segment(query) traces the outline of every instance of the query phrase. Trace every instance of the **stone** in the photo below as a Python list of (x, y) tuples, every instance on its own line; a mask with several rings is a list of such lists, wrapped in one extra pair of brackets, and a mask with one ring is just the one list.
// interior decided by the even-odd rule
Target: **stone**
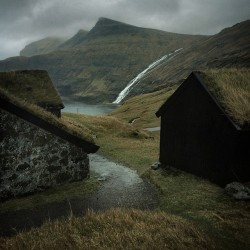
[(226, 185), (225, 190), (226, 194), (227, 194), (237, 200), (250, 200), (250, 189), (242, 184), (242, 183), (237, 182), (233, 182)]
[(47, 168), (47, 170), (51, 173), (55, 173), (60, 171), (62, 167), (58, 165), (49, 165)]
[[(5, 137), (0, 142), (0, 201), (9, 199), (13, 197), (23, 196), (47, 189), (47, 188), (52, 187), (65, 182), (78, 181), (88, 177), (89, 169), (89, 164), (88, 155), (80, 148), (61, 138), (19, 118), (16, 116), (5, 111), (0, 108), (0, 122), (1, 126), (0, 130), (6, 132)], [(34, 143), (34, 141), (39, 141), (39, 143)]]
[(56, 177), (56, 182), (60, 184), (61, 183), (67, 182), (71, 180), (71, 176), (72, 177), (70, 173), (66, 173), (62, 172), (63, 173), (59, 173)]
[(151, 165), (151, 169), (156, 170), (160, 168), (161, 167), (161, 163), (157, 161), (158, 162), (156, 162)]
[(16, 170), (18, 171), (22, 171), (30, 168), (30, 165), (27, 163), (25, 162), (17, 166)]

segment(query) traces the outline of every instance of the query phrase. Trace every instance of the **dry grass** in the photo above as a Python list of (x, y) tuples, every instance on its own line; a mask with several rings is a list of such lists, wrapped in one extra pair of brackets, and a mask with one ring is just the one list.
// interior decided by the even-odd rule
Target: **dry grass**
[(47, 72), (42, 70), (23, 70), (21, 71), (0, 72), (0, 87), (7, 89), (11, 93), (19, 98), (27, 101), (34, 104), (38, 104), (50, 106), (50, 105), (55, 106), (63, 106), (62, 101), (53, 84)]
[(66, 220), (47, 223), (38, 229), (34, 229), (26, 233), (21, 233), (16, 236), (9, 239), (0, 238), (0, 248), (3, 249), (91, 249), (168, 249), (200, 249), (215, 249), (213, 242), (206, 235), (201, 232), (191, 223), (180, 217), (160, 212), (141, 211), (132, 209), (128, 210), (122, 209), (114, 209), (101, 213), (89, 212), (86, 216), (81, 218), (71, 217)]
[(150, 137), (149, 133), (145, 131), (139, 130), (127, 123), (127, 124), (114, 117), (108, 116), (99, 116), (81, 115), (69, 113), (63, 113), (62, 118), (64, 120), (73, 122), (77, 126), (82, 126), (88, 129), (93, 137), (102, 138), (102, 137), (113, 136), (124, 138), (128, 137), (130, 138), (141, 139)]
[(250, 233), (250, 218), (249, 214), (250, 204), (243, 202), (236, 202), (225, 194), (222, 188), (208, 181), (190, 174), (175, 169), (161, 170), (155, 171), (150, 169), (150, 165), (158, 159), (159, 153), (159, 132), (153, 134), (154, 139), (143, 139), (137, 140), (133, 138), (121, 138), (114, 136), (101, 137), (97, 139), (98, 143), (101, 147), (101, 152), (112, 159), (122, 163), (127, 166), (138, 171), (138, 173), (149, 180), (157, 186), (162, 194), (160, 208), (165, 212), (183, 217), (194, 223), (211, 238), (215, 241), (218, 249), (249, 249), (250, 244), (250, 240), (248, 236)]
[[(236, 202), (224, 194), (224, 189), (203, 179), (187, 173), (173, 169), (153, 171), (149, 166), (159, 158), (159, 132), (148, 133), (149, 137), (137, 138), (132, 136), (125, 130), (135, 127), (122, 123), (118, 120), (111, 117), (96, 117), (77, 115), (70, 115), (71, 118), (83, 123), (84, 125), (89, 124), (89, 130), (93, 123), (96, 136), (96, 139), (102, 153), (110, 158), (138, 171), (138, 173), (152, 182), (158, 187), (162, 194), (160, 208), (169, 214), (177, 215), (187, 219), (192, 222), (216, 242), (217, 249), (249, 249), (250, 241), (248, 236), (250, 233), (250, 227), (249, 204), (244, 202)], [(123, 130), (123, 136), (118, 132)]]
[(163, 103), (172, 95), (176, 88), (171, 88), (147, 94), (139, 95), (131, 98), (124, 103), (118, 108), (114, 111), (113, 111), (111, 115), (120, 119), (124, 121), (124, 122), (128, 122), (135, 118), (139, 117), (132, 126), (134, 126), (139, 128), (156, 127), (160, 125), (160, 119), (155, 116), (155, 114)]
[(250, 123), (250, 69), (224, 69), (222, 70), (209, 70), (204, 72), (205, 76), (205, 80), (208, 86), (217, 99), (225, 109), (226, 112), (238, 123), (242, 126)]
[[(23, 209), (32, 209), (35, 207), (50, 203), (57, 202), (65, 201), (76, 198), (81, 198), (89, 195), (100, 187), (100, 182), (94, 178), (90, 178), (82, 181), (75, 182), (63, 184), (58, 186), (52, 187), (42, 192), (22, 197), (10, 199), (0, 204), (0, 213), (12, 212)], [(1, 229), (1, 224), (0, 227)]]
[(8, 91), (7, 90), (0, 87), (0, 97), (21, 108), (40, 118), (61, 129), (84, 140), (94, 143), (93, 137), (90, 135), (90, 131), (85, 127), (84, 126), (80, 126), (80, 127), (72, 121), (72, 122), (69, 120), (64, 118), (60, 119), (55, 116), (49, 112), (46, 111), (42, 108), (23, 99), (18, 98)]
[(141, 139), (130, 137), (124, 137), (110, 136), (100, 137), (96, 139), (99, 145), (101, 145), (100, 152), (111, 159), (122, 163), (138, 172), (138, 174), (143, 175), (148, 169), (150, 165), (158, 159), (159, 149), (159, 132), (155, 133), (151, 133), (151, 136), (147, 138)]

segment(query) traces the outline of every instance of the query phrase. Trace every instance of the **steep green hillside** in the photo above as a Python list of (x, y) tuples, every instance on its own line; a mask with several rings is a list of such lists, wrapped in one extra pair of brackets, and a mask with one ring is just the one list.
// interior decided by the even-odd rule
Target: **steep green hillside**
[(46, 54), (51, 52), (57, 49), (57, 47), (63, 43), (66, 39), (54, 37), (49, 37), (33, 42), (27, 45), (24, 49), (20, 51), (20, 56), (28, 56), (28, 57), (41, 54)]
[(119, 119), (127, 123), (131, 123), (133, 127), (140, 128), (147, 128), (156, 127), (160, 126), (160, 120), (155, 114), (164, 102), (173, 94), (176, 89), (174, 86), (173, 88), (169, 88), (161, 90), (146, 94), (138, 95), (127, 100), (119, 107), (113, 111), (110, 115)]
[(17, 69), (42, 69), (47, 70), (60, 93), (64, 99), (75, 99), (90, 103), (105, 102), (110, 102), (114, 101), (120, 92), (125, 88), (127, 84), (150, 64), (165, 55), (171, 53), (180, 48), (184, 48), (168, 60), (163, 61), (161, 65), (154, 70), (133, 87), (128, 97), (143, 93), (147, 93), (167, 87), (177, 85), (193, 70), (202, 70), (207, 68), (238, 67), (250, 67), (250, 20), (237, 24), (230, 28), (225, 29), (213, 36), (197, 36), (176, 34), (152, 29), (141, 28), (104, 18), (100, 18), (94, 27), (88, 32), (81, 30), (73, 37), (59, 46), (49, 54), (33, 56), (29, 58), (23, 57), (10, 58), (0, 62), (0, 71), (5, 71)]
[[(100, 18), (91, 31), (85, 36), (78, 40), (79, 34), (70, 40), (78, 41), (64, 50), (54, 51), (49, 54), (34, 56), (29, 58), (21, 57), (10, 58), (0, 62), (0, 71), (6, 71), (16, 69), (43, 69), (47, 70), (60, 93), (65, 98), (78, 99), (89, 102), (112, 102), (129, 81), (151, 63), (162, 56), (182, 47), (190, 47), (208, 38), (203, 36), (182, 35), (150, 29), (141, 28), (104, 18)], [(69, 45), (70, 41), (66, 41), (64, 44)]]
[(192, 70), (203, 70), (209, 68), (239, 68), (243, 67), (250, 68), (250, 20), (248, 20), (237, 24), (230, 28), (226, 28), (219, 33), (189, 48), (185, 47), (178, 55), (169, 62), (164, 64), (141, 81), (131, 90), (130, 96), (141, 93), (142, 88), (144, 92), (150, 92), (155, 86), (167, 86), (172, 83), (187, 77)]
[(76, 46), (77, 46), (83, 42), (84, 42), (86, 37), (87, 37), (88, 31), (82, 30), (82, 29), (78, 31), (74, 36), (58, 46), (55, 50), (57, 49), (58, 50), (65, 50), (70, 49)]

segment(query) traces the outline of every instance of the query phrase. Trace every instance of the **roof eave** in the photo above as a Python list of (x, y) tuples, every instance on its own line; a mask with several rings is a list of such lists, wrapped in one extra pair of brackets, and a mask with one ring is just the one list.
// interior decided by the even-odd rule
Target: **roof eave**
[(70, 133), (52, 124), (47, 121), (16, 105), (0, 97), (0, 107), (5, 110), (41, 128), (59, 137), (64, 140), (69, 142), (81, 148), (87, 153), (96, 153), (100, 147), (97, 145), (81, 138)]
[(199, 74), (201, 73), (198, 71), (193, 71), (194, 76), (195, 76), (202, 86), (206, 91), (209, 95), (210, 97), (218, 107), (225, 116), (229, 121), (231, 124), (232, 125), (234, 126), (236, 130), (241, 131), (242, 129), (242, 127), (241, 127), (232, 119), (231, 118), (225, 111), (223, 108), (211, 92), (204, 82), (202, 78)]

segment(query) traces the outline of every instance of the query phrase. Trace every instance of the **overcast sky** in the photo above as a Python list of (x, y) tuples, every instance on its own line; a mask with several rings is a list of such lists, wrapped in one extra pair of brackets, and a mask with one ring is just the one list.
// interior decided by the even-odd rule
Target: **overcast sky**
[(80, 29), (90, 30), (101, 16), (143, 27), (154, 28), (178, 33), (197, 34), (214, 34), (225, 28), (245, 20), (250, 19), (250, 0), (0, 0), (0, 59), (18, 55), (21, 49), (30, 42), (41, 39), (47, 36), (72, 36)]

